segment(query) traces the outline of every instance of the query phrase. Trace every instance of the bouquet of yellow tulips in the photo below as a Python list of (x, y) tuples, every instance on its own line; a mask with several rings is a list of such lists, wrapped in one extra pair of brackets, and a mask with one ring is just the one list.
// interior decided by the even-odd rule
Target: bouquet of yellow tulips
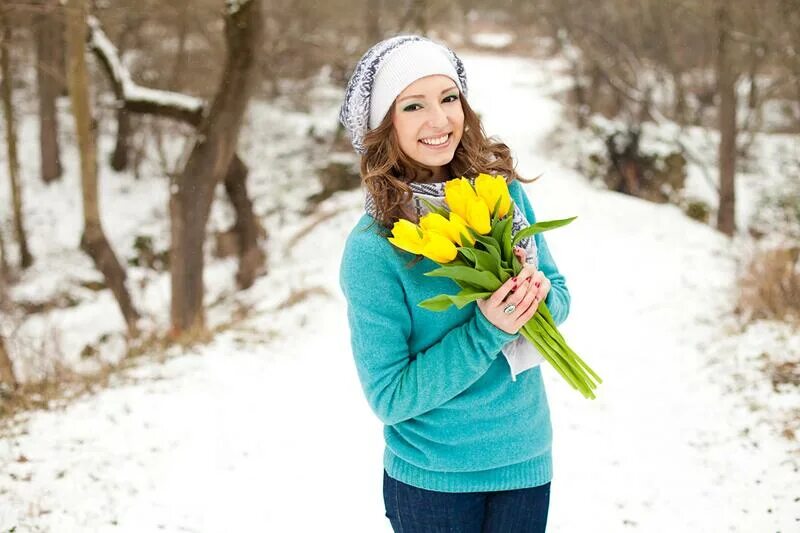
[[(504, 177), (481, 174), (475, 179), (474, 188), (466, 178), (453, 179), (445, 183), (445, 201), (450, 210), (427, 203), (431, 212), (423, 216), (417, 224), (402, 218), (394, 224), (389, 241), (399, 248), (414, 254), (420, 254), (439, 264), (440, 268), (427, 272), (426, 276), (447, 277), (453, 280), (462, 288), (456, 295), (442, 294), (419, 303), (421, 307), (434, 311), (443, 311), (453, 304), (460, 308), (478, 299), (487, 298), (507, 280), (521, 271), (522, 267), (512, 249), (521, 239), (571, 223), (576, 217), (535, 223), (513, 235), (513, 204)], [(595, 399), (593, 391), (602, 380), (567, 344), (559, 332), (546, 304), (542, 301), (533, 317), (519, 331), (560, 374), (570, 384), (587, 398)]]

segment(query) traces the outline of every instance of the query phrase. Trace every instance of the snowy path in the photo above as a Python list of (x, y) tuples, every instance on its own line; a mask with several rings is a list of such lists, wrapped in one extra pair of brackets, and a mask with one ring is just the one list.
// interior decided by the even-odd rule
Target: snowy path
[[(0, 442), (0, 532), (18, 524), (17, 531), (183, 531), (368, 532), (389, 531), (381, 496), (382, 427), (367, 407), (356, 378), (336, 272), (344, 236), (359, 215), (360, 192), (334, 197), (328, 205), (348, 208), (299, 241), (285, 262), (300, 266), (277, 267), (251, 290), (251, 301), (267, 300), (271, 287), (323, 284), (333, 297), (315, 296), (275, 318), (267, 314), (252, 323), (262, 331), (306, 323), (300, 335), (291, 339), (286, 332), (270, 343), (253, 342), (228, 332), (199, 353), (138, 369), (141, 383), (114, 387), (59, 412), (36, 414), (27, 426), (26, 434)], [(708, 228), (687, 219), (674, 207), (654, 205), (597, 190), (538, 151), (536, 145), (559, 117), (559, 106), (543, 93), (549, 83), (545, 71), (524, 60), (472, 55), (464, 57), (471, 80), (471, 101), (483, 116), (487, 131), (500, 136), (516, 153), (523, 176), (545, 175), (527, 189), (540, 219), (580, 215), (576, 223), (547, 235), (551, 250), (573, 293), (573, 311), (561, 331), (605, 380), (595, 402), (586, 401), (549, 370), (544, 371), (554, 421), (554, 475), (549, 532), (657, 532), (790, 531), (797, 527), (797, 483), (785, 470), (766, 472), (779, 452), (766, 441), (760, 449), (747, 449), (737, 437), (726, 402), (709, 382), (702, 349), (723, 306), (733, 267), (725, 241)], [(285, 233), (269, 243), (280, 251)]]

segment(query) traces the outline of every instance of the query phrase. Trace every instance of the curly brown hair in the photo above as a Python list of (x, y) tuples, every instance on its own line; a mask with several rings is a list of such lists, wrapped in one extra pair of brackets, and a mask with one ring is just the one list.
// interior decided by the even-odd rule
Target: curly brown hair
[[(416, 214), (409, 204), (412, 194), (408, 183), (416, 181), (427, 181), (432, 175), (432, 171), (413, 160), (401, 150), (392, 121), (393, 111), (389, 111), (378, 127), (368, 132), (364, 137), (365, 154), (361, 156), (360, 171), (362, 183), (375, 200), (376, 219), (385, 230), (391, 228), (398, 219), (403, 218), (417, 222)], [(479, 117), (463, 95), (459, 96), (464, 115), (464, 131), (460, 142), (446, 170), (450, 177), (474, 177), (481, 173), (505, 176), (508, 183), (516, 179), (525, 183), (533, 182), (539, 177), (527, 180), (517, 174), (509, 147), (495, 138), (487, 137)]]

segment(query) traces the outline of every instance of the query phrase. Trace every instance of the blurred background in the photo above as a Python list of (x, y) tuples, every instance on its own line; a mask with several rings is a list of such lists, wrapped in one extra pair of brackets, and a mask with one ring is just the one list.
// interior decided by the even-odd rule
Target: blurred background
[[(597, 444), (596, 480), (634, 478), (614, 505), (575, 471), (565, 477), (562, 502), (601, 501), (585, 515), (554, 499), (551, 530), (786, 531), (799, 527), (800, 325), (800, 1), (598, 0), (328, 0), (97, 0), (4, 0), (0, 6), (2, 116), (0, 160), (0, 419), (2, 427), (0, 531), (227, 530), (233, 522), (244, 530), (313, 531), (329, 523), (321, 516), (290, 517), (327, 463), (308, 463), (320, 426), (359, 440), (341, 444), (353, 496), (326, 504), (330, 516), (355, 520), (352, 531), (384, 531), (380, 494), (380, 430), (361, 397), (353, 369), (337, 279), (341, 245), (363, 210), (356, 155), (336, 118), (346, 82), (357, 59), (377, 40), (402, 33), (419, 33), (448, 44), (466, 61), (471, 101), (488, 130), (510, 144), (523, 176), (545, 178), (526, 189), (545, 219), (578, 214), (587, 226), (547, 237), (577, 301), (567, 330), (612, 384), (594, 412), (552, 380), (554, 413), (593, 420), (595, 431), (562, 422), (565, 461), (589, 452), (580, 444), (587, 431), (602, 441), (610, 424), (654, 439)], [(690, 510), (678, 517), (686, 502), (650, 489), (664, 474), (642, 466), (663, 459), (640, 450), (672, 441), (687, 448), (673, 472), (698, 469)], [(197, 464), (211, 456), (219, 468), (198, 479)], [(642, 353), (677, 359), (648, 366)], [(663, 373), (647, 382), (642, 367)], [(617, 253), (616, 266), (596, 258)], [(332, 398), (321, 416), (319, 399)]]

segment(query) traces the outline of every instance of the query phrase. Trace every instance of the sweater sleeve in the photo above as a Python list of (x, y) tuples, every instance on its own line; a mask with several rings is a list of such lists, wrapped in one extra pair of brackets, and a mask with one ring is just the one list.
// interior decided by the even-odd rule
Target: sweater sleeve
[[(552, 284), (545, 302), (556, 324), (559, 325), (565, 321), (569, 313), (571, 298), (564, 276), (559, 271), (550, 251), (543, 233), (538, 233), (534, 237), (537, 248), (539, 268)], [(522, 210), (526, 218), (531, 225), (536, 222), (535, 214), (529, 199), (523, 187), (518, 181), (514, 180), (509, 186), (509, 192)]]
[(341, 262), (340, 285), (347, 302), (347, 313), (351, 335), (352, 350), (359, 378), (369, 405), (384, 424), (393, 425), (439, 407), (465, 390), (486, 372), (504, 345), (518, 336), (501, 330), (488, 321), (475, 303), (467, 304), (475, 310), (467, 321), (446, 333), (439, 341), (419, 352), (411, 353), (409, 346), (412, 324), (409, 307), (419, 302), (408, 302), (397, 269), (402, 267), (389, 261), (393, 251), (389, 242), (382, 248), (363, 238), (356, 241), (348, 239)]

